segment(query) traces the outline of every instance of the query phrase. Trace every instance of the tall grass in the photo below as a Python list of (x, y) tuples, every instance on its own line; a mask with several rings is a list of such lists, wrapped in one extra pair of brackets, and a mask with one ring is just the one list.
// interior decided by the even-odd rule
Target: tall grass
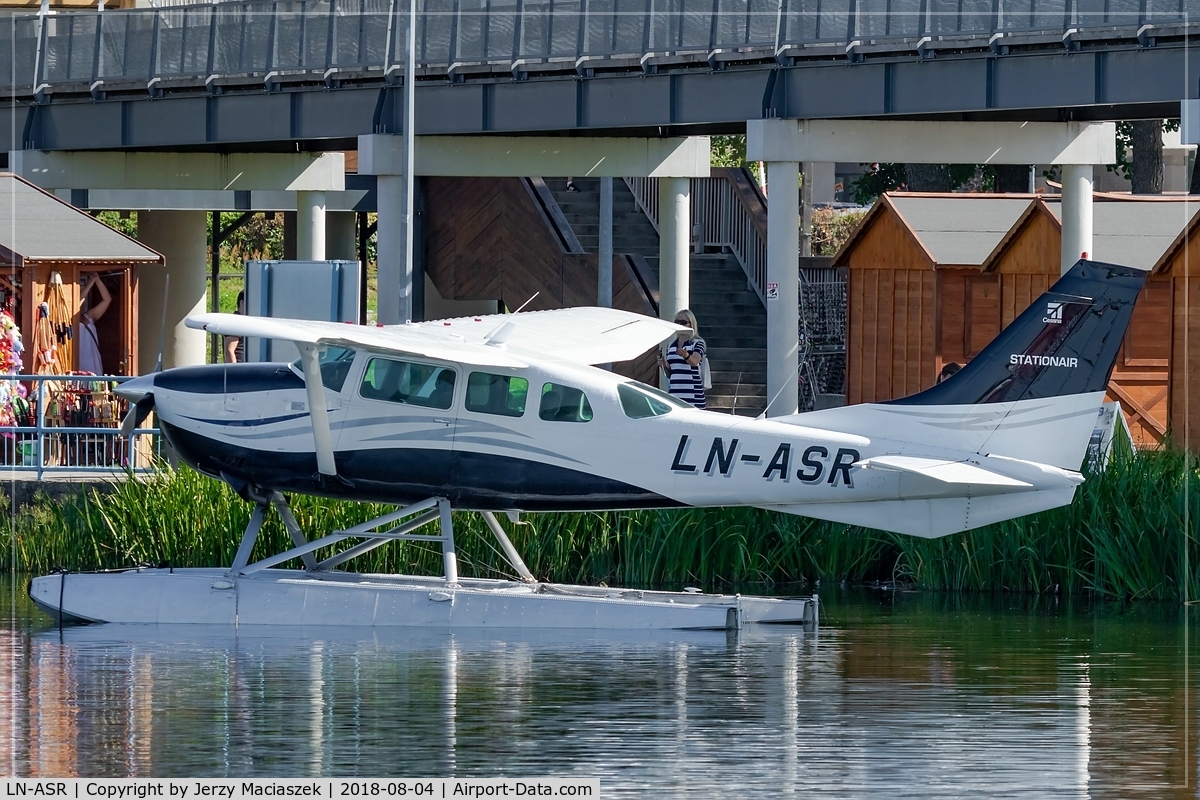
[[(1119, 454), (1106, 470), (1088, 478), (1071, 506), (935, 540), (928, 540), (745, 508), (526, 515), (519, 524), (501, 520), (534, 575), (549, 581), (677, 588), (690, 584), (715, 589), (766, 583), (896, 581), (930, 589), (1082, 593), (1109, 597), (1174, 599), (1200, 596), (1197, 476), (1185, 453), (1167, 450), (1138, 455)], [(13, 518), (11, 535), (0, 542), (0, 558), (13, 559), (23, 571), (40, 572), (56, 567), (82, 570), (166, 562), (176, 566), (225, 566), (231, 562), (252, 508), (223, 484), (188, 470), (163, 470), (148, 478), (122, 482), (106, 492), (88, 490), (56, 504), (43, 497)], [(458, 513), (454, 518), (461, 570), (465, 575), (498, 576), (512, 574), (478, 514)], [(300, 526), (314, 536), (345, 528), (386, 512), (391, 507), (296, 496), (290, 500)], [(441, 572), (440, 548), (424, 543), (398, 541), (345, 564), (346, 569), (375, 572)], [(259, 539), (256, 558), (284, 550), (290, 542), (276, 514), (270, 513)]]

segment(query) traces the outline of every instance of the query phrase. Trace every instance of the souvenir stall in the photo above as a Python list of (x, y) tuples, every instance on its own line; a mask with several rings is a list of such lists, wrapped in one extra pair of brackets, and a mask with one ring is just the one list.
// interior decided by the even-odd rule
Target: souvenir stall
[[(124, 445), (110, 434), (89, 436), (85, 429), (118, 427), (124, 409), (110, 382), (87, 377), (137, 375), (137, 290), (139, 269), (161, 266), (163, 256), (15, 175), (0, 173), (0, 371), (35, 376), (81, 376), (81, 380), (35, 379), (0, 382), (0, 426), (36, 427), (40, 418), (43, 427), (65, 428), (64, 434), (41, 438), (41, 463), (46, 466), (123, 466), (131, 460)], [(23, 440), (29, 433), (9, 435), (1, 457), (20, 464), (36, 457)]]

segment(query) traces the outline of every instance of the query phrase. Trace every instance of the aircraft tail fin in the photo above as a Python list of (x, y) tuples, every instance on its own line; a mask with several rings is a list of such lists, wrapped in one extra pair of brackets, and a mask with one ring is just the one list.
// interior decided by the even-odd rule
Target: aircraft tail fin
[(893, 405), (935, 405), (940, 406), (990, 404), (1099, 392), (1106, 388), (1136, 300), (1145, 282), (1145, 271), (1106, 263), (1081, 260), (1034, 302), (958, 373), (925, 391), (889, 402)]

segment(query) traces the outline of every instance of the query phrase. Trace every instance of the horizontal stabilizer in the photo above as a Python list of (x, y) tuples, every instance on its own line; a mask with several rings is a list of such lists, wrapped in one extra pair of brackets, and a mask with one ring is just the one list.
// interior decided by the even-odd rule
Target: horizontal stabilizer
[(988, 496), (857, 502), (801, 504), (786, 506), (771, 506), (771, 510), (835, 522), (927, 538), (937, 538), (998, 522), (1067, 505), (1072, 502), (1076, 486), (1036, 491), (1028, 491)]
[(1003, 475), (964, 460), (951, 460), (899, 455), (886, 455), (869, 458), (856, 465), (868, 469), (917, 474), (946, 484), (967, 484), (985, 486), (1001, 486), (1016, 489), (1033, 489), (1033, 484)]

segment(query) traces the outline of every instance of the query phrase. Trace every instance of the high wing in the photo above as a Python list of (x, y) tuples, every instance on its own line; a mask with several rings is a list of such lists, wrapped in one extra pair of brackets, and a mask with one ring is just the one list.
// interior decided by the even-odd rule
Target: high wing
[(466, 337), (448, 327), (442, 332), (427, 328), (428, 323), (375, 327), (332, 322), (280, 319), (221, 313), (190, 315), (185, 322), (187, 326), (214, 334), (284, 340), (299, 345), (361, 348), (441, 359), (479, 366), (490, 366), (519, 368), (528, 366), (526, 362), (499, 348), (469, 343)]
[(634, 359), (684, 329), (672, 323), (621, 310), (595, 307), (573, 308), (454, 319), (376, 327), (327, 322), (266, 318), (231, 314), (201, 314), (188, 317), (186, 325), (215, 334), (287, 340), (299, 344), (359, 347), (404, 353), (483, 366), (526, 367), (521, 356), (590, 365), (618, 362)]

